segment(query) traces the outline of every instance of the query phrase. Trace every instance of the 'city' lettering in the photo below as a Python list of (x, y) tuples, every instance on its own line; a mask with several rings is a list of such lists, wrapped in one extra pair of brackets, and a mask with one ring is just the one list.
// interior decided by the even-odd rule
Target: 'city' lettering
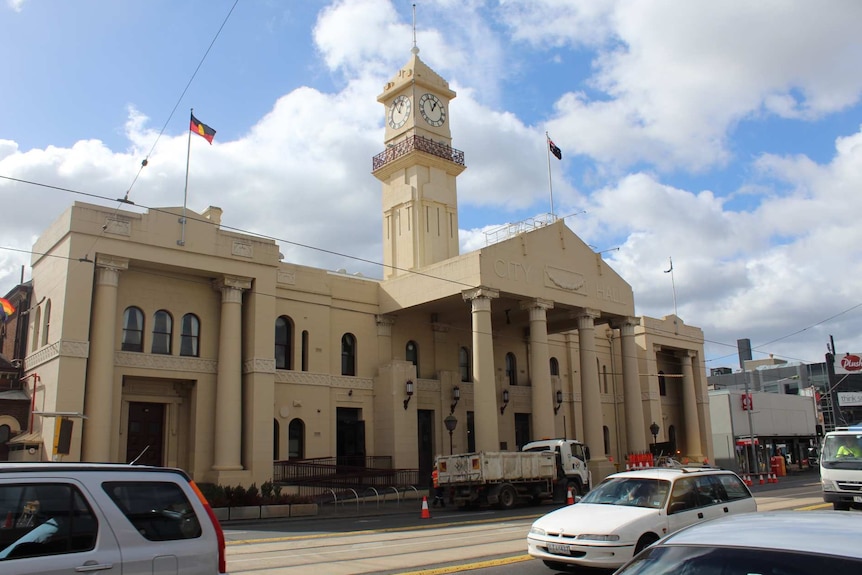
[(518, 281), (522, 278), (525, 283), (530, 283), (530, 277), (533, 265), (527, 264), (523, 264), (519, 262), (509, 262), (499, 259), (494, 261), (494, 270), (496, 275), (501, 278), (505, 278), (514, 281)]

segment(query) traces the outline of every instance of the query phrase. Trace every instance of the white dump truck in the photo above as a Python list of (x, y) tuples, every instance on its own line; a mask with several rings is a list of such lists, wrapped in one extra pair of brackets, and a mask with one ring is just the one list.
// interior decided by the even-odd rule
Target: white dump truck
[(839, 427), (825, 435), (821, 449), (820, 470), (823, 498), (825, 502), (832, 503), (835, 510), (848, 510), (852, 508), (862, 508), (862, 424), (848, 427)]
[(528, 443), (518, 452), (494, 451), (438, 456), (436, 461), (439, 485), (453, 497), (456, 504), (461, 507), (491, 505), (504, 509), (512, 508), (520, 499), (536, 503), (552, 499), (561, 502), (565, 501), (570, 488), (574, 496), (583, 494), (590, 489), (591, 483), (587, 463), (589, 459), (589, 450), (582, 442), (570, 439), (551, 439)]

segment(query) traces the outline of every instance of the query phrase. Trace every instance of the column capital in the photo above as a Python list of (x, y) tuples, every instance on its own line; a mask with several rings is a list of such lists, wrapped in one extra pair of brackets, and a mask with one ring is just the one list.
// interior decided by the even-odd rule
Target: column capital
[(639, 317), (626, 316), (618, 319), (612, 322), (612, 327), (620, 329), (621, 335), (634, 335), (634, 328), (639, 325), (641, 321)]
[(377, 314), (375, 317), (377, 328), (377, 335), (383, 337), (391, 337), (391, 330), (396, 321), (396, 316)]
[(689, 360), (697, 355), (697, 352), (694, 350), (685, 349), (683, 350), (677, 350), (675, 353), (676, 356), (683, 360), (687, 359)]
[(129, 264), (129, 259), (127, 258), (103, 254), (97, 254), (95, 263), (96, 267), (109, 269), (113, 269), (117, 271), (124, 271), (128, 270)]
[(222, 293), (222, 303), (241, 303), (242, 292), (251, 289), (251, 279), (238, 276), (225, 275), (212, 281), (212, 285), (213, 289)]
[(585, 329), (594, 328), (595, 319), (599, 318), (601, 314), (600, 310), (588, 308), (584, 308), (580, 311), (571, 312), (571, 316), (577, 320), (578, 324), (578, 329)]
[(482, 286), (461, 291), (464, 301), (470, 301), (478, 299), (495, 299), (499, 297), (499, 290)]
[(553, 301), (540, 298), (535, 298), (530, 300), (522, 301), (519, 304), (521, 310), (529, 310), (538, 309), (544, 311), (551, 309), (555, 306)]

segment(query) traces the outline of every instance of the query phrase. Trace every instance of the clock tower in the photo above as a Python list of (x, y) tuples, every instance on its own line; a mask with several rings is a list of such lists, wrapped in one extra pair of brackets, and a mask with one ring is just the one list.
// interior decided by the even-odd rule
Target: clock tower
[(463, 152), (452, 148), (449, 120), (449, 104), (456, 94), (449, 87), (447, 82), (419, 59), (418, 48), (413, 46), (411, 58), (384, 87), (377, 100), (385, 106), (385, 138), (386, 150), (373, 158), (373, 175), (382, 182), (384, 266), (384, 280), (457, 256), (459, 252), (456, 177), (465, 169)]

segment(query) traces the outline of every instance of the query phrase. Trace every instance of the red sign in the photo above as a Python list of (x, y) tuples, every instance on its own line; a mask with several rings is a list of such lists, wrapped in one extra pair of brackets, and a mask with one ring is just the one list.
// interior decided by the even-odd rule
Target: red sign
[(753, 409), (753, 399), (752, 394), (741, 394), (741, 401), (742, 409), (747, 411)]
[(843, 370), (847, 372), (858, 372), (862, 371), (862, 357), (848, 353), (840, 360), (840, 365)]

